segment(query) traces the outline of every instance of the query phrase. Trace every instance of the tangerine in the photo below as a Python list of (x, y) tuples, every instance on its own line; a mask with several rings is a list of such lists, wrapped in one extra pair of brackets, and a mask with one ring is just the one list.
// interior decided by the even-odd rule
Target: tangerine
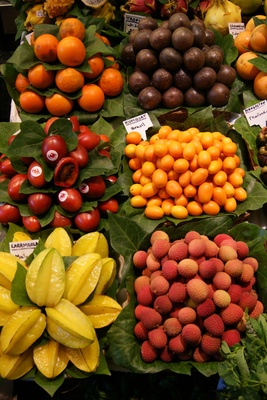
[(239, 54), (242, 54), (248, 51), (251, 51), (252, 49), (250, 42), (250, 37), (251, 39), (252, 32), (247, 30), (243, 30), (245, 31), (241, 31), (235, 38), (234, 41), (234, 45), (237, 49)]
[(52, 96), (48, 97), (45, 98), (45, 103), (46, 107), (51, 115), (61, 117), (66, 115), (69, 114), (73, 107), (73, 100), (70, 99), (58, 93), (54, 93)]
[(43, 64), (38, 64), (29, 68), (28, 73), (28, 78), (31, 85), (38, 89), (45, 89), (52, 85), (54, 81), (55, 75), (54, 71), (52, 70), (46, 70)]
[(85, 59), (86, 55), (86, 51), (84, 43), (79, 39), (76, 37), (71, 36), (67, 36), (59, 41), (57, 49), (57, 56), (59, 60), (62, 64), (70, 67), (74, 67), (79, 65), (83, 63)]
[(108, 38), (102, 35), (101, 35), (97, 32), (95, 32), (94, 36), (98, 38), (104, 43), (109, 46), (111, 45), (111, 44)]
[(71, 67), (61, 70), (57, 71), (55, 78), (55, 82), (57, 87), (62, 91), (68, 93), (72, 93), (80, 89), (81, 89), (84, 84), (84, 74), (79, 71)]
[(255, 18), (262, 19), (266, 19), (266, 15), (258, 15), (251, 17), (247, 23), (245, 27), (246, 32), (247, 31), (251, 31), (252, 32), (255, 27), (254, 17)]
[(122, 91), (124, 84), (124, 79), (121, 72), (119, 70), (109, 67), (108, 66), (103, 72), (98, 82), (99, 87), (102, 89), (105, 94), (105, 95), (113, 97), (118, 96)]
[(105, 65), (102, 57), (99, 53), (88, 58), (88, 63), (91, 69), (91, 72), (84, 72), (84, 76), (89, 79), (94, 79), (98, 77), (102, 72), (104, 69)]
[(114, 57), (110, 55), (104, 57), (106, 58), (106, 59), (112, 62), (112, 64), (107, 66), (110, 66), (108, 67), (114, 68), (118, 70), (120, 69), (119, 63), (115, 61), (115, 57)]
[(16, 78), (15, 83), (15, 87), (18, 91), (18, 92), (22, 93), (30, 84), (29, 79), (25, 76), (23, 74), (19, 73)]
[(62, 39), (68, 36), (73, 36), (78, 38), (83, 41), (83, 40), (85, 36), (85, 27), (83, 23), (78, 19), (73, 17), (69, 18), (67, 18), (62, 21), (59, 28), (59, 35), (61, 39)]
[(267, 51), (267, 25), (263, 24), (260, 24), (254, 28), (251, 34), (250, 41), (250, 45), (254, 51), (259, 52), (266, 53)]
[(91, 84), (87, 84), (82, 87), (82, 94), (77, 100), (78, 103), (80, 107), (86, 111), (90, 112), (94, 112), (99, 110), (103, 107), (105, 99), (105, 95), (103, 91), (98, 85), (90, 83)]
[(249, 61), (251, 60), (258, 57), (254, 52), (250, 51), (242, 54), (237, 58), (236, 65), (236, 70), (240, 77), (246, 80), (253, 80), (259, 72), (259, 69)]
[(57, 48), (59, 43), (58, 39), (54, 35), (46, 33), (47, 34), (42, 34), (35, 39), (34, 42), (34, 52), (37, 58), (42, 61), (44, 62), (48, 62), (48, 63), (56, 61), (58, 57), (57, 54)]
[(20, 94), (19, 101), (21, 107), (25, 112), (29, 113), (36, 114), (43, 110), (45, 106), (45, 98), (37, 93), (33, 91), (29, 90), (25, 90)]
[(262, 71), (260, 71), (256, 76), (253, 83), (253, 87), (255, 95), (260, 99), (265, 100), (267, 99), (267, 73)]

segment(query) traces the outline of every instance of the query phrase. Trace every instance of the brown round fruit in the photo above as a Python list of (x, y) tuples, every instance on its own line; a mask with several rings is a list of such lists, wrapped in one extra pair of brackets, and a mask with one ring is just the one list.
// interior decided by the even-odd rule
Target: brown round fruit
[(174, 74), (173, 78), (174, 86), (175, 86), (183, 92), (184, 92), (188, 89), (193, 85), (193, 76), (192, 72), (189, 71), (182, 67)]
[(183, 56), (183, 61), (185, 68), (186, 68), (191, 71), (197, 71), (201, 69), (204, 66), (205, 62), (205, 55), (201, 49), (197, 47), (192, 47), (185, 51), (185, 52)]
[(215, 107), (221, 107), (226, 105), (228, 101), (230, 96), (230, 92), (229, 88), (225, 85), (221, 83), (215, 83), (211, 89), (207, 92), (207, 100), (209, 104)]
[(133, 43), (127, 43), (122, 49), (121, 54), (121, 58), (122, 62), (128, 66), (135, 65), (135, 57), (136, 55), (133, 47)]
[(218, 71), (220, 68), (223, 62), (223, 54), (222, 50), (217, 47), (213, 46), (209, 48), (210, 49), (204, 52), (205, 56), (205, 66), (211, 67), (212, 68), (216, 71)]
[(232, 67), (226, 64), (223, 64), (217, 73), (216, 83), (217, 82), (222, 83), (226, 85), (227, 87), (231, 87), (236, 77), (236, 70)]
[(158, 60), (156, 56), (155, 52), (149, 49), (142, 49), (137, 53), (136, 58), (136, 66), (142, 71), (146, 73), (149, 73), (153, 71), (157, 68), (158, 64)]
[(206, 39), (206, 35), (205, 30), (199, 23), (195, 23), (191, 25), (190, 28), (194, 35), (194, 39), (193, 46), (197, 47), (202, 48), (205, 43)]
[(174, 72), (178, 70), (181, 66), (183, 61), (182, 55), (176, 50), (172, 47), (167, 47), (163, 49), (162, 49), (159, 54), (159, 62), (161, 67), (164, 68), (169, 71)]
[(141, 107), (147, 110), (152, 110), (158, 107), (160, 104), (162, 100), (162, 96), (160, 92), (155, 88), (151, 86), (146, 88), (145, 88), (139, 93), (138, 98), (138, 102)]
[(182, 26), (174, 30), (172, 34), (172, 46), (178, 51), (185, 51), (190, 48), (193, 44), (194, 40), (194, 34), (189, 28)]
[(158, 51), (160, 51), (165, 48), (171, 45), (172, 33), (170, 29), (166, 28), (159, 27), (152, 31), (152, 32), (150, 36), (150, 44), (152, 48)]
[(213, 31), (211, 29), (207, 28), (205, 30), (205, 34), (206, 38), (205, 43), (206, 45), (211, 46), (214, 44), (215, 40), (215, 35)]
[(191, 87), (185, 92), (184, 96), (185, 104), (190, 107), (199, 107), (205, 104), (205, 96), (204, 92), (199, 89), (198, 89), (195, 87)]
[(138, 30), (146, 29), (150, 29), (153, 30), (157, 28), (158, 26), (158, 25), (157, 21), (153, 18), (149, 16), (141, 19), (140, 20), (138, 24)]
[(151, 84), (157, 89), (162, 92), (170, 88), (172, 84), (173, 80), (172, 74), (168, 71), (162, 68), (158, 68), (153, 74), (151, 80)]
[(217, 76), (215, 70), (209, 67), (203, 67), (198, 71), (197, 71), (193, 78), (194, 84), (198, 89), (205, 90), (210, 88), (214, 85)]
[(184, 13), (180, 12), (177, 12), (170, 16), (169, 20), (168, 21), (168, 27), (172, 32), (179, 27), (185, 26), (185, 27), (189, 28), (190, 24), (190, 20), (188, 16)]
[(129, 87), (132, 92), (136, 94), (137, 94), (143, 89), (151, 85), (150, 83), (150, 79), (148, 76), (148, 75), (141, 71), (135, 71), (130, 75), (129, 80)]
[(137, 32), (134, 39), (133, 44), (133, 48), (136, 54), (137, 53), (143, 49), (151, 48), (150, 43), (150, 36), (152, 32), (152, 30), (148, 29), (144, 29), (142, 30)]
[(171, 109), (176, 108), (182, 105), (184, 101), (184, 96), (181, 90), (173, 86), (172, 86), (162, 94), (162, 103), (164, 107), (169, 108)]

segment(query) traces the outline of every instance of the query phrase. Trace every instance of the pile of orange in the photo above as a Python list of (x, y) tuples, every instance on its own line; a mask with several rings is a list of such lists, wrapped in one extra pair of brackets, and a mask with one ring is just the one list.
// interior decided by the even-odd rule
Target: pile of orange
[(145, 216), (150, 219), (158, 219), (169, 216), (179, 219), (185, 219), (188, 215), (197, 216), (204, 214), (215, 216), (221, 211), (234, 212), (238, 204), (247, 198), (247, 193), (243, 186), (245, 171), (240, 166), (240, 160), (236, 153), (238, 145), (220, 132), (202, 132), (193, 127), (182, 132), (167, 125), (161, 127), (157, 133), (148, 140), (143, 140), (139, 132), (130, 132), (126, 137), (126, 144), (124, 152), (128, 160), (129, 167), (134, 171), (132, 177), (133, 183), (130, 188), (130, 202), (133, 207), (144, 208)]
[[(109, 60), (115, 62), (109, 66), (105, 66), (104, 57), (101, 53), (96, 54), (86, 59), (86, 48), (83, 41), (85, 36), (85, 26), (78, 18), (67, 18), (60, 23), (59, 32), (59, 38), (51, 34), (47, 33), (42, 34), (33, 40), (32, 44), (37, 61), (29, 70), (18, 74), (14, 85), (20, 94), (19, 99), (20, 106), (26, 113), (38, 113), (42, 112), (46, 109), (51, 115), (59, 117), (66, 116), (71, 112), (75, 104), (87, 112), (96, 112), (102, 109), (104, 102), (107, 97), (117, 97), (122, 91), (124, 83), (124, 79), (118, 64), (113, 56), (105, 56)], [(46, 90), (49, 88), (56, 88), (58, 91), (49, 96), (40, 94), (42, 90)], [(82, 72), (81, 67), (87, 61), (92, 72)], [(97, 33), (94, 34), (110, 47), (110, 43), (107, 38)], [(73, 94), (81, 89), (81, 95), (74, 100)], [(63, 65), (62, 69), (53, 68), (59, 63)], [(51, 68), (45, 68), (45, 64), (50, 64)]]
[(256, 18), (265, 21), (255, 27), (255, 21), (253, 16), (248, 22), (245, 27), (245, 30), (239, 33), (234, 40), (234, 44), (238, 51), (239, 55), (236, 61), (236, 69), (239, 76), (244, 80), (253, 82), (253, 87), (254, 93), (259, 99), (263, 100), (267, 99), (267, 73), (262, 71), (249, 61), (253, 59), (259, 57), (258, 53), (267, 54), (267, 34), (266, 15), (257, 15)]

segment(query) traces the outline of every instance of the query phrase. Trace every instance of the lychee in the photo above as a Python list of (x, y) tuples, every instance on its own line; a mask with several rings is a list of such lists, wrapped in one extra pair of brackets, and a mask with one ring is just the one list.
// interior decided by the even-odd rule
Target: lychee
[(215, 309), (215, 305), (212, 299), (208, 298), (206, 300), (197, 306), (196, 311), (198, 316), (202, 318), (205, 318), (214, 313), (216, 308)]
[(152, 272), (151, 271), (147, 266), (146, 268), (142, 269), (142, 274), (143, 276), (147, 276), (150, 277)]
[(162, 327), (159, 327), (152, 330), (148, 331), (148, 338), (153, 347), (157, 349), (161, 349), (165, 347), (167, 343), (167, 336), (165, 332)]
[(217, 271), (216, 266), (211, 260), (205, 260), (199, 264), (199, 275), (204, 279), (209, 279), (213, 278)]
[(264, 307), (262, 302), (258, 300), (257, 300), (256, 304), (254, 308), (250, 313), (249, 316), (254, 319), (257, 319), (264, 311)]
[(243, 263), (243, 269), (242, 273), (239, 278), (241, 282), (246, 283), (246, 282), (250, 282), (254, 275), (254, 271), (253, 267), (249, 264)]
[(190, 255), (194, 257), (199, 257), (205, 254), (206, 246), (206, 241), (201, 238), (197, 239), (192, 239), (188, 245), (188, 250)]
[(193, 355), (193, 359), (195, 362), (202, 363), (209, 361), (210, 358), (208, 354), (205, 353), (201, 347), (202, 346), (197, 346), (194, 350)]
[(159, 270), (158, 270), (151, 272), (150, 279), (150, 284), (154, 278), (158, 276), (162, 276), (162, 272), (160, 268)]
[(170, 287), (168, 294), (169, 295), (169, 299), (174, 303), (182, 303), (186, 299), (187, 293), (186, 287), (183, 283), (179, 282), (173, 282)]
[(156, 297), (153, 305), (155, 310), (159, 312), (161, 314), (168, 314), (171, 310), (173, 306), (173, 304), (168, 295), (164, 294), (166, 295), (161, 295)]
[(162, 274), (168, 281), (172, 281), (175, 280), (178, 274), (178, 267), (177, 269), (178, 264), (177, 261), (169, 259), (163, 263), (162, 264)]
[(146, 327), (144, 326), (143, 322), (139, 321), (138, 321), (134, 328), (134, 333), (137, 338), (142, 341), (147, 340), (148, 338), (148, 331)]
[(138, 250), (138, 251), (134, 253), (133, 258), (133, 264), (136, 268), (140, 269), (144, 269), (146, 266), (146, 260), (148, 255), (146, 251), (142, 250)]
[(192, 279), (190, 280), (189, 280), (186, 286), (187, 292), (190, 298), (197, 304), (199, 304), (206, 300), (208, 296), (209, 291), (208, 286), (205, 282), (200, 279)]
[(175, 356), (173, 352), (169, 349), (168, 345), (167, 344), (164, 348), (159, 351), (159, 356), (161, 360), (162, 361), (166, 363), (171, 362), (173, 361)]
[(214, 238), (213, 241), (214, 239), (214, 241), (217, 245), (218, 246), (220, 247), (221, 242), (224, 240), (228, 239), (232, 239), (233, 238), (229, 235), (224, 233), (219, 233), (221, 234), (217, 234)]
[(149, 341), (148, 339), (141, 344), (141, 357), (143, 360), (144, 361), (149, 363), (155, 361), (157, 357), (157, 349), (154, 348)]
[(134, 284), (134, 289), (137, 294), (139, 290), (144, 286), (146, 286), (150, 284), (150, 278), (148, 276), (144, 276), (143, 275), (139, 276), (135, 279)]
[(139, 320), (140, 320), (140, 316), (142, 311), (144, 308), (149, 308), (140, 304), (137, 304), (134, 310), (134, 314), (136, 319)]
[(258, 299), (255, 291), (250, 291), (252, 292), (243, 292), (242, 295), (238, 304), (244, 311), (247, 309), (249, 313), (253, 310), (256, 305)]
[(237, 249), (238, 257), (243, 260), (244, 258), (248, 257), (249, 252), (249, 248), (247, 244), (248, 243), (246, 243), (242, 241), (237, 241)]
[(143, 323), (145, 327), (149, 330), (154, 329), (160, 325), (161, 325), (162, 321), (162, 317), (160, 313), (159, 313), (154, 309), (149, 307), (145, 307), (141, 310), (140, 315), (140, 319)]
[(258, 260), (256, 258), (249, 256), (250, 257), (245, 257), (247, 258), (243, 259), (243, 263), (250, 264), (253, 268), (255, 273), (257, 271), (258, 267)]
[(187, 344), (185, 340), (182, 336), (182, 334), (178, 334), (178, 335), (170, 339), (168, 344), (171, 351), (177, 354), (180, 354), (185, 352), (187, 348)]
[(213, 300), (215, 305), (220, 308), (224, 308), (228, 306), (230, 304), (231, 300), (231, 298), (228, 292), (224, 290), (220, 289), (217, 290), (216, 289), (213, 295)]
[(236, 250), (237, 250), (237, 245), (236, 241), (232, 238), (227, 238), (229, 239), (224, 239), (222, 242), (221, 240), (220, 247), (225, 246), (229, 246)]
[(150, 237), (150, 242), (152, 246), (154, 242), (154, 241), (158, 239), (163, 239), (169, 242), (170, 240), (170, 239), (167, 233), (161, 230), (157, 230), (153, 232)]
[(223, 271), (224, 269), (224, 262), (220, 259), (215, 257), (211, 257), (213, 258), (210, 258), (210, 262), (211, 260), (216, 267), (217, 272)]
[(241, 286), (237, 284), (231, 284), (228, 290), (228, 294), (230, 295), (231, 301), (233, 303), (238, 303), (242, 295), (242, 291), (243, 293)]
[(201, 331), (198, 325), (197, 325), (193, 323), (192, 324), (188, 324), (183, 327), (181, 334), (186, 343), (191, 346), (196, 346), (200, 343), (201, 339)]
[(179, 274), (186, 278), (191, 278), (195, 276), (197, 274), (198, 270), (198, 266), (197, 262), (191, 259), (187, 258), (184, 259), (178, 262), (178, 266), (177, 266)]
[(164, 239), (156, 239), (153, 243), (152, 248), (152, 252), (154, 256), (158, 259), (160, 259), (166, 255), (167, 254), (170, 247), (170, 242)]
[(209, 241), (206, 241), (206, 245), (205, 254), (204, 252), (205, 257), (210, 258), (218, 256), (219, 248), (215, 242), (211, 240), (207, 240)]
[(217, 272), (213, 278), (212, 282), (213, 284), (216, 289), (228, 290), (232, 282), (230, 275), (223, 271), (219, 272)]
[(255, 276), (253, 276), (250, 281), (246, 282), (241, 282), (243, 281), (239, 280), (241, 288), (242, 288), (242, 291), (246, 291), (250, 292), (253, 288), (254, 284), (255, 286), (256, 280)]
[(163, 328), (168, 336), (171, 337), (177, 336), (182, 330), (182, 326), (178, 319), (179, 318), (172, 317), (170, 317), (166, 319), (163, 324)]
[(201, 236), (198, 232), (193, 230), (194, 231), (190, 231), (186, 233), (184, 239), (185, 243), (189, 244), (190, 241), (194, 239), (200, 239), (201, 237)]
[(172, 244), (168, 252), (169, 259), (176, 260), (174, 261), (179, 261), (185, 258), (187, 258), (188, 254), (188, 246), (185, 242), (181, 240), (177, 240), (176, 242)]
[(148, 269), (152, 272), (157, 270), (160, 269), (161, 265), (161, 264), (160, 260), (155, 257), (153, 253), (149, 253), (147, 257), (146, 264)]
[(230, 347), (240, 342), (241, 338), (240, 333), (237, 329), (230, 329), (225, 331), (224, 331), (222, 335), (221, 340), (226, 342), (228, 345)]
[(233, 259), (237, 259), (237, 252), (235, 249), (228, 245), (224, 246), (221, 246), (219, 249), (218, 256), (224, 263), (229, 260)]
[(191, 255), (190, 254), (188, 258), (194, 260), (199, 266), (204, 260), (205, 262), (206, 258), (204, 255), (199, 257), (194, 257)]
[(142, 305), (146, 306), (150, 306), (153, 303), (154, 299), (154, 295), (151, 290), (150, 287), (150, 285), (144, 285), (146, 286), (142, 286), (137, 293), (137, 302)]
[(158, 275), (151, 281), (150, 286), (151, 291), (157, 296), (165, 294), (168, 292), (170, 284), (169, 284), (168, 280), (161, 275)]
[(231, 303), (219, 313), (223, 321), (226, 325), (232, 325), (236, 324), (242, 319), (244, 312), (242, 308), (238, 305), (234, 303)]
[(243, 271), (243, 264), (242, 260), (236, 259), (231, 259), (226, 262), (224, 266), (224, 271), (229, 275), (232, 277), (237, 277), (241, 275)]
[(218, 337), (211, 336), (209, 333), (204, 333), (201, 340), (201, 347), (204, 352), (208, 355), (213, 355), (219, 351), (221, 343), (221, 339)]
[(215, 314), (210, 315), (209, 317), (205, 318), (203, 324), (208, 333), (216, 337), (220, 337), (224, 331), (225, 328), (224, 323), (222, 319), (219, 315), (214, 313)]
[(184, 325), (195, 322), (196, 318), (197, 315), (195, 310), (193, 308), (185, 306), (185, 307), (182, 308), (178, 314), (178, 319), (182, 325)]

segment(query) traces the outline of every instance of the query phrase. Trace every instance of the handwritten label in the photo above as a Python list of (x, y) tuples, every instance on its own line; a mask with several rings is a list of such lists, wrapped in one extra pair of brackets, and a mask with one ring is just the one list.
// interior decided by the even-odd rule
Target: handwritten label
[(123, 122), (124, 126), (128, 134), (129, 133), (133, 131), (138, 131), (141, 135), (143, 140), (147, 140), (146, 131), (148, 128), (153, 126), (152, 122), (148, 114), (146, 113), (143, 114), (127, 120)]
[(266, 126), (267, 126), (267, 101), (265, 100), (264, 100), (260, 102), (250, 107), (249, 107), (244, 110), (244, 114), (250, 126), (257, 125), (258, 125), (262, 128)]
[(28, 240), (30, 241), (14, 242), (10, 242), (9, 245), (9, 250), (11, 254), (22, 260), (26, 260), (28, 256), (32, 255), (31, 254), (34, 250), (38, 243), (38, 240)]
[(229, 32), (234, 38), (241, 32), (245, 30), (245, 24), (241, 22), (242, 23), (228, 23), (228, 26)]
[(129, 33), (133, 30), (139, 29), (138, 28), (138, 24), (141, 19), (145, 17), (140, 15), (135, 14), (125, 13), (124, 18), (124, 29), (125, 33)]

